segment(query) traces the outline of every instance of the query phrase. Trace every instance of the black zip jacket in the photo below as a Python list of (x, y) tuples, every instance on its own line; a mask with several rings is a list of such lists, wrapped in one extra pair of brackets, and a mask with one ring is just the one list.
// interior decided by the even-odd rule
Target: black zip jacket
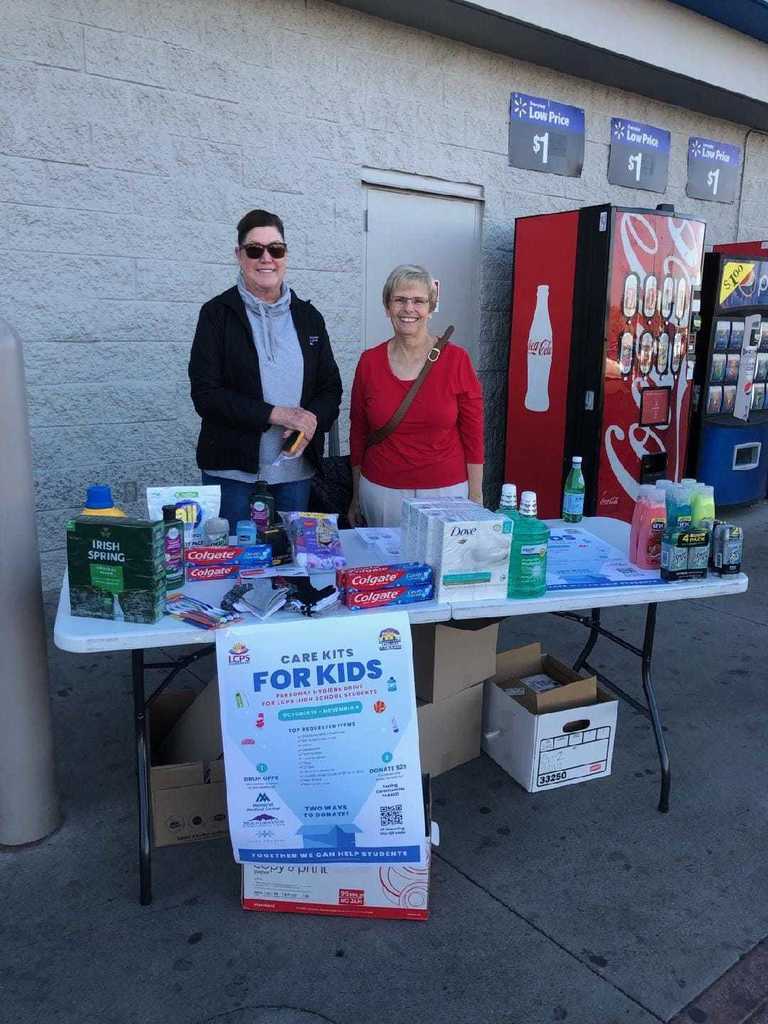
[[(232, 469), (255, 474), (259, 471), (259, 447), (261, 435), (270, 427), (269, 417), (274, 407), (264, 400), (257, 352), (244, 305), (235, 286), (202, 305), (189, 361), (192, 401), (202, 421), (197, 448), (197, 465), (205, 470)], [(311, 303), (301, 300), (291, 291), (290, 311), (301, 348), (304, 364), (301, 407), (316, 414), (318, 422), (317, 431), (304, 452), (315, 469), (319, 468), (324, 446), (324, 437), (338, 416), (342, 391), (341, 381), (323, 318)]]

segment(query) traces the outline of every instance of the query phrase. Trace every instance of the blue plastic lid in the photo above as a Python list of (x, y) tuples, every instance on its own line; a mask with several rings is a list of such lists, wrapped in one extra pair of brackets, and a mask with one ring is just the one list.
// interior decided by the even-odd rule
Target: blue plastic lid
[(85, 507), (92, 509), (101, 509), (112, 508), (114, 504), (112, 493), (110, 485), (97, 484), (88, 486)]

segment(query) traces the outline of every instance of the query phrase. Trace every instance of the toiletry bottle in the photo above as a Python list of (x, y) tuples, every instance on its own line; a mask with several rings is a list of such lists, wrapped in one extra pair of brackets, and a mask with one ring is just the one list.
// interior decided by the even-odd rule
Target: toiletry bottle
[(258, 531), (268, 528), (274, 523), (275, 515), (275, 500), (269, 489), (269, 485), (264, 481), (255, 481), (249, 500), (250, 518), (256, 525)]
[(511, 547), (509, 569), (508, 598), (529, 598), (542, 596), (546, 591), (546, 565), (549, 528), (536, 517), (537, 503), (535, 492), (523, 491), (521, 498), (519, 518), (514, 527)]
[(633, 562), (639, 567), (647, 569), (659, 569), (661, 562), (661, 546), (666, 526), (666, 505), (663, 491), (650, 486), (642, 501), (638, 506), (640, 510), (636, 538), (636, 553)]
[(114, 503), (110, 486), (101, 484), (88, 485), (85, 507), (81, 511), (81, 515), (117, 517), (125, 517), (125, 512)]
[(177, 517), (177, 510), (175, 505), (166, 505), (162, 507), (165, 529), (164, 546), (166, 593), (177, 593), (182, 589), (185, 581), (184, 558), (184, 525), (182, 520)]

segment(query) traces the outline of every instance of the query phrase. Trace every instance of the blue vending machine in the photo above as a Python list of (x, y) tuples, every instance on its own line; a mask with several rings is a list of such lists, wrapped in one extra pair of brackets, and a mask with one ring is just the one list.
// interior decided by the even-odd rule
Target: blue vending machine
[(700, 323), (696, 338), (693, 406), (687, 474), (714, 486), (717, 506), (730, 506), (748, 503), (765, 497), (768, 489), (768, 261), (714, 252), (705, 256), (701, 296)]

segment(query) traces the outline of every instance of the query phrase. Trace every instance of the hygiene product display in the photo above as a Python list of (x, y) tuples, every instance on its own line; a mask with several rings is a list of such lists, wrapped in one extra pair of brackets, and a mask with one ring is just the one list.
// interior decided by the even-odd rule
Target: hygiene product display
[(186, 547), (204, 543), (203, 527), (206, 520), (219, 516), (221, 496), (221, 489), (219, 485), (147, 487), (147, 500), (149, 519), (155, 521), (163, 518), (163, 505), (174, 505), (177, 511), (177, 516), (184, 523), (184, 541)]
[(130, 517), (96, 516), (87, 515), (78, 517), (67, 524), (67, 552), (71, 615), (121, 620), (139, 623), (156, 623), (165, 613), (166, 588), (165, 525), (162, 521), (152, 523)]

